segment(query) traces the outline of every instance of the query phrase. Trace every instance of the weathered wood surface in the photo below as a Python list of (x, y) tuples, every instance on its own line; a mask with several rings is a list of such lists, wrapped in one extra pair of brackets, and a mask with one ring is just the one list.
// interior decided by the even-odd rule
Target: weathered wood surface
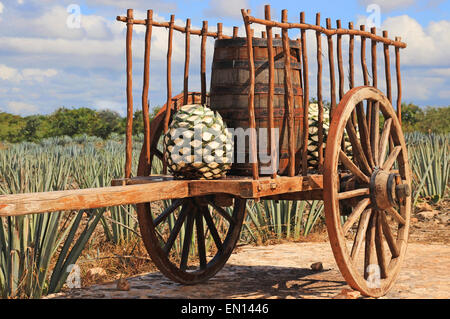
[(244, 198), (256, 198), (298, 192), (319, 190), (323, 189), (322, 175), (297, 176), (293, 177), (278, 177), (274, 179), (269, 177), (263, 177), (258, 180), (254, 180), (250, 177), (242, 178), (233, 178), (221, 180), (174, 180), (169, 176), (160, 176), (140, 177), (114, 180), (112, 185), (121, 185), (101, 188), (71, 190), (37, 193), (5, 195), (0, 196), (0, 217), (9, 216), (18, 216), (22, 215), (67, 210), (91, 209), (129, 204), (143, 203), (160, 200), (200, 196), (219, 193), (228, 194)]

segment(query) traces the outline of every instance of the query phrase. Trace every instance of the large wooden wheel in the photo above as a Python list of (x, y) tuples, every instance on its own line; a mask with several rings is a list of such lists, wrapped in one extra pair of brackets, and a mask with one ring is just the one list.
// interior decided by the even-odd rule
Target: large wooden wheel
[[(324, 199), (326, 220), (331, 246), (338, 266), (344, 278), (351, 287), (368, 296), (379, 297), (385, 295), (392, 286), (397, 277), (406, 251), (411, 209), (411, 201), (410, 190), (411, 180), (406, 147), (401, 127), (390, 102), (380, 91), (372, 87), (359, 87), (351, 90), (345, 95), (332, 115), (326, 149), (324, 177)], [(348, 153), (341, 151), (346, 134), (351, 143), (353, 149)]]
[[(202, 282), (210, 278), (223, 267), (231, 254), (238, 240), (245, 214), (246, 200), (238, 198), (229, 198), (219, 201), (215, 195), (201, 197), (181, 198), (170, 201), (161, 201), (136, 205), (142, 238), (146, 248), (154, 263), (164, 275), (177, 282), (184, 284), (194, 284)], [(151, 123), (150, 145), (151, 155), (150, 164), (145, 158), (144, 154), (145, 144), (141, 153), (138, 169), (138, 176), (146, 176), (150, 174), (151, 163), (155, 161), (162, 161), (162, 150), (157, 148), (159, 140), (163, 133), (164, 118), (168, 108), (166, 104), (155, 117)], [(189, 93), (188, 103), (200, 103), (201, 94), (197, 93)], [(172, 99), (171, 109), (182, 105), (183, 93)]]

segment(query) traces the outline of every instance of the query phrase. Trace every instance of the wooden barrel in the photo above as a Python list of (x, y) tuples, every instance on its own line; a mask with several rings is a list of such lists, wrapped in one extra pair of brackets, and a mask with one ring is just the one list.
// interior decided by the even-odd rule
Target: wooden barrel
[[(216, 40), (212, 67), (210, 97), (210, 107), (220, 113), (229, 128), (240, 128), (247, 129), (249, 125), (248, 106), (249, 78), (248, 55), (247, 51), (246, 38), (233, 38)], [(279, 129), (278, 152), (279, 159), (278, 174), (287, 175), (289, 157), (288, 150), (287, 108), (285, 90), (284, 58), (282, 42), (280, 38), (274, 38), (273, 43), (275, 66), (274, 80), (275, 84), (273, 103), (274, 107), (274, 127)], [(255, 115), (257, 128), (268, 128), (264, 134), (267, 137), (268, 131), (269, 118), (267, 101), (269, 93), (269, 71), (267, 43), (267, 39), (261, 38), (253, 38), (255, 71)], [(291, 66), (291, 75), (294, 97), (294, 123), (296, 155), (296, 172), (301, 162), (300, 156), (301, 144), (301, 126), (303, 115), (303, 108), (301, 74), (301, 54), (299, 41), (290, 40)], [(231, 174), (248, 176), (252, 174), (248, 151), (249, 147), (247, 137), (244, 153), (238, 154), (239, 149), (235, 147), (234, 159)], [(270, 153), (267, 144), (267, 149), (258, 150), (258, 159), (268, 157)], [(270, 162), (265, 164), (260, 162), (259, 169), (261, 175), (269, 175), (268, 170), (261, 170), (270, 166)], [(238, 155), (245, 156), (245, 163), (236, 163)], [(258, 142), (260, 139), (259, 129), (257, 131)], [(235, 141), (235, 146), (241, 141)]]

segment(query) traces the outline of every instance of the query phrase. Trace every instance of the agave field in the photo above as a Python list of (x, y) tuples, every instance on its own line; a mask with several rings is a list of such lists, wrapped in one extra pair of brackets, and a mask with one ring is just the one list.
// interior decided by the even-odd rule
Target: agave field
[[(46, 294), (60, 291), (67, 279), (69, 266), (76, 263), (95, 230), (103, 232), (108, 241), (117, 246), (140, 237), (134, 206), (130, 205), (85, 211), (64, 212), (16, 217), (0, 218), (0, 297), (7, 298), (16, 297), (39, 298)], [(36, 144), (28, 143), (0, 145), (0, 194), (8, 194), (109, 186), (112, 179), (122, 177), (125, 161), (123, 137), (117, 135), (107, 140), (87, 136), (51, 138)], [(324, 224), (322, 201), (267, 201), (263, 200), (259, 202), (249, 201), (247, 205), (247, 217), (241, 233), (241, 243), (261, 243), (268, 240), (281, 239), (299, 240)], [(438, 202), (448, 190), (450, 173), (450, 135), (441, 135), (412, 133), (406, 135), (413, 177), (413, 198), (415, 203), (422, 198)], [(142, 144), (143, 136), (136, 136), (134, 146), (134, 171), (137, 165), (138, 155)], [(161, 168), (155, 163), (154, 171), (158, 172)]]

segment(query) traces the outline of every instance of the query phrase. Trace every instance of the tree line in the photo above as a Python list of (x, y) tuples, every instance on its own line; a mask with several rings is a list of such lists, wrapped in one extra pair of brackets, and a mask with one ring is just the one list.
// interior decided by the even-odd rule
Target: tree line
[[(24, 117), (3, 112), (0, 112), (0, 141), (4, 141), (12, 143), (17, 143), (25, 141), (32, 142), (37, 142), (45, 138), (61, 136), (68, 136), (73, 137), (79, 135), (84, 135), (95, 136), (106, 139), (113, 133), (120, 134), (125, 134), (126, 128), (126, 117), (121, 117), (117, 112), (109, 110), (94, 110), (86, 107), (70, 109), (63, 107), (58, 109), (50, 115), (33, 115)], [(134, 134), (144, 133), (143, 124), (142, 111), (135, 111), (133, 118), (133, 130)], [(150, 115), (151, 120), (160, 108), (156, 107)]]
[[(84, 135), (95, 136), (106, 139), (113, 133), (124, 134), (126, 129), (126, 118), (120, 116), (117, 112), (109, 110), (94, 110), (86, 107), (69, 109), (70, 108), (61, 107), (51, 114), (47, 115), (34, 115), (24, 117), (3, 112), (0, 112), (0, 141), (15, 143), (26, 141), (31, 142), (37, 142), (45, 138), (60, 136), (71, 136)], [(450, 106), (444, 107), (427, 107), (423, 109), (411, 103), (402, 103), (402, 123), (404, 132), (410, 132), (417, 131), (425, 133), (450, 133)], [(133, 127), (134, 134), (143, 133), (143, 128), (142, 111), (136, 111), (134, 114)], [(156, 107), (150, 115), (150, 120), (154, 117), (160, 108)]]

